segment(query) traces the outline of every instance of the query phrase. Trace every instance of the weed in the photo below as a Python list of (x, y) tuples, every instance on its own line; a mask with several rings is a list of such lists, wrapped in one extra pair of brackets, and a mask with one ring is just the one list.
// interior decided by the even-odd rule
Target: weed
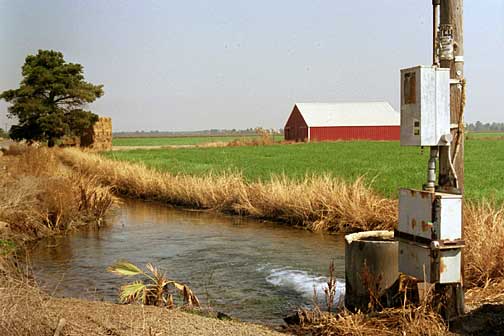
[(142, 276), (150, 282), (146, 284), (141, 281), (136, 281), (130, 284), (122, 285), (120, 292), (120, 302), (127, 303), (140, 302), (147, 305), (154, 305), (160, 307), (165, 307), (172, 308), (174, 305), (173, 297), (171, 293), (170, 287), (179, 291), (182, 296), (185, 303), (189, 306), (200, 306), (199, 300), (188, 286), (169, 279), (155, 267), (150, 263), (146, 265), (148, 272), (141, 269), (135, 265), (127, 261), (120, 261), (108, 268), (109, 272), (124, 276)]
[(4, 173), (0, 175), (0, 186), (3, 191), (0, 195), (0, 221), (7, 222), (10, 233), (16, 235), (22, 235), (27, 239), (38, 238), (49, 235), (69, 231), (80, 225), (92, 222), (100, 224), (107, 210), (112, 206), (114, 199), (109, 187), (100, 185), (96, 179), (88, 175), (84, 176), (61, 165), (53, 150), (43, 148), (23, 147), (23, 150), (16, 149), (15, 155), (8, 155), (2, 158)]

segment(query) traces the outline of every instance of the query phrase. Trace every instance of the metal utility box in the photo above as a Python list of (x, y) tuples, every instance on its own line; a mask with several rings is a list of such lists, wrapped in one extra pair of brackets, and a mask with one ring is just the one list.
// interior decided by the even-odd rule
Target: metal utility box
[(399, 193), (399, 222), (398, 231), (417, 237), (430, 240), (447, 240), (454, 241), (462, 238), (462, 195), (444, 193), (423, 191), (410, 189), (401, 189)]
[(430, 283), (439, 283), (443, 284), (452, 283), (458, 283), (462, 282), (461, 275), (461, 259), (462, 251), (460, 247), (454, 248), (433, 249), (432, 246), (408, 241), (401, 239), (397, 239), (399, 242), (399, 270), (400, 272)]
[(401, 189), (399, 195), (399, 223), (398, 228), (395, 232), (395, 239), (399, 241), (399, 271), (422, 280), (433, 283), (456, 283), (461, 282), (461, 249), (464, 244), (462, 237), (462, 195), (406, 189)]
[(450, 69), (446, 68), (439, 68), (431, 66), (417, 66), (410, 68), (401, 70), (401, 145), (408, 146), (436, 146), (447, 145), (440, 139), (444, 135), (450, 134)]

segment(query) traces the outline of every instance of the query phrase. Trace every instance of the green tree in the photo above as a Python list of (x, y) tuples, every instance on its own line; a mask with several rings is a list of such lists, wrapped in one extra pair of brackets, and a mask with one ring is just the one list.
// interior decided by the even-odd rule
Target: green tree
[(54, 146), (56, 140), (65, 135), (72, 136), (80, 136), (85, 129), (93, 125), (98, 119), (97, 115), (84, 109), (87, 105), (103, 95), (103, 85), (94, 85), (84, 81), (83, 68), (80, 64), (69, 63), (64, 60), (62, 53), (50, 50), (39, 50), (37, 54), (27, 56), (22, 69), (23, 78), (18, 89), (6, 90), (0, 94), (0, 98), (12, 104), (8, 107), (9, 117), (18, 119), (18, 124), (13, 126), (10, 130), (10, 137), (16, 140), (39, 141), (47, 141), (50, 147)]
[(7, 138), (9, 137), (7, 133), (1, 128), (0, 129), (0, 138)]

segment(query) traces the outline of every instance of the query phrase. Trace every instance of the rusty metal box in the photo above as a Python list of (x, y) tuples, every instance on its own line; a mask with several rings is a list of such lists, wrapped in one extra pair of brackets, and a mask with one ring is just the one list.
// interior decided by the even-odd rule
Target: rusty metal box
[(422, 239), (429, 240), (454, 241), (462, 238), (462, 195), (434, 192), (430, 192), (411, 189), (401, 189), (399, 193), (399, 220), (398, 231), (405, 234)]
[(449, 69), (433, 67), (434, 66), (417, 66), (410, 68), (401, 70), (401, 145), (410, 146), (434, 146), (447, 145), (442, 139), (442, 136), (450, 133), (450, 74)]
[(461, 258), (462, 252), (461, 248), (436, 249), (432, 249), (431, 246), (405, 240), (399, 239), (399, 272), (407, 274), (416, 278), (431, 283), (459, 283), (462, 281), (461, 274)]

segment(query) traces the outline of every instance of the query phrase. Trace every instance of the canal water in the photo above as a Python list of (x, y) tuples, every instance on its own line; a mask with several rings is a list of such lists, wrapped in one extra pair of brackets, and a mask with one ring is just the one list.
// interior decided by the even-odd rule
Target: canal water
[(105, 269), (117, 261), (126, 259), (140, 266), (150, 262), (166, 272), (168, 277), (189, 285), (204, 304), (241, 320), (258, 322), (272, 325), (281, 323), (282, 318), (299, 307), (313, 305), (315, 288), (321, 306), (326, 301), (323, 292), (330, 262), (334, 261), (338, 284), (336, 301), (342, 300), (344, 289), (344, 242), (342, 235), (338, 236), (313, 233), (278, 224), (196, 211), (179, 210), (151, 203), (127, 200), (107, 219), (108, 225), (99, 229), (88, 229), (63, 238), (53, 238), (40, 241), (31, 252), (30, 259), (37, 280), (42, 287), (56, 296), (116, 301), (119, 286), (132, 280), (109, 273)]

